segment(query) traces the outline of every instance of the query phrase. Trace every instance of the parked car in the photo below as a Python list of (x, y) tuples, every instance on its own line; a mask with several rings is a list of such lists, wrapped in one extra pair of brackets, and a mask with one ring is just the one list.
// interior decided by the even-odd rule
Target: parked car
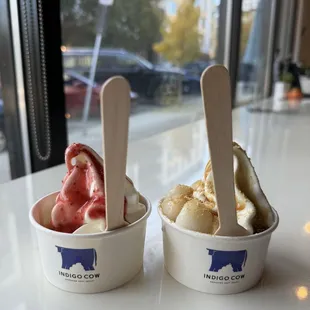
[(0, 88), (0, 152), (2, 152), (6, 149), (7, 145), (6, 135), (5, 133), (4, 116), (4, 103), (2, 98), (2, 94), (1, 87)]
[[(64, 88), (66, 108), (69, 117), (76, 116), (81, 116), (84, 106), (87, 89), (91, 82), (88, 78), (79, 73), (72, 70), (65, 70), (64, 77)], [(92, 93), (90, 107), (90, 115), (94, 115), (99, 116), (100, 114), (100, 105), (99, 107), (100, 99), (100, 93), (101, 85), (97, 83), (93, 83)], [(133, 92), (130, 93), (131, 99), (131, 107), (134, 107), (138, 99), (138, 95)]]
[(209, 66), (214, 64), (216, 63), (212, 60), (208, 61), (198, 61), (200, 60), (192, 62), (186, 64), (183, 68), (186, 72), (192, 74), (190, 75), (195, 75), (200, 77), (204, 70)]
[(209, 66), (215, 64), (215, 62), (213, 61), (205, 62), (207, 61), (196, 61), (194, 62), (188, 63), (183, 67), (184, 73), (184, 77), (182, 85), (183, 93), (184, 94), (191, 94), (200, 93), (200, 78), (204, 70)]
[[(163, 97), (178, 96), (182, 90), (183, 71), (173, 68), (165, 68), (158, 66), (152, 64), (142, 57), (141, 57), (122, 49), (101, 49), (99, 55), (95, 77), (96, 83), (102, 83), (112, 76), (121, 75), (129, 81), (132, 91), (138, 94), (139, 98), (144, 98), (140, 102), (144, 101), (152, 103), (162, 104), (166, 102)], [(92, 56), (92, 49), (69, 49), (63, 53), (64, 68), (67, 70), (72, 70), (88, 77), (91, 64)]]
[(185, 73), (184, 80), (183, 78), (182, 86), (183, 94), (195, 94), (200, 93), (200, 76), (194, 75), (189, 74), (191, 73)]
[[(64, 88), (66, 109), (67, 113), (70, 117), (81, 116), (83, 111), (85, 95), (86, 95), (87, 87), (89, 83), (86, 81), (84, 76), (75, 72), (71, 70), (69, 71), (65, 71), (64, 76)], [(90, 114), (96, 114), (100, 115), (99, 102), (99, 96), (100, 88), (95, 84), (93, 86), (91, 99), (90, 110)]]

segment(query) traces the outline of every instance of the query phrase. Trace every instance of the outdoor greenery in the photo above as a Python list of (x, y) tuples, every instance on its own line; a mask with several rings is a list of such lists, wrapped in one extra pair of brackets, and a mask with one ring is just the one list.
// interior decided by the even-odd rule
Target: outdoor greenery
[[(164, 14), (159, 5), (160, 0), (114, 0), (114, 5), (108, 8), (107, 21), (102, 44), (103, 47), (110, 47), (121, 48), (141, 54), (149, 58), (151, 57), (153, 44), (161, 38), (160, 29), (164, 18)], [(96, 33), (96, 27), (99, 9), (98, 0), (61, 0), (62, 35), (63, 45), (74, 47), (93, 47)]]
[(161, 55), (167, 60), (176, 65), (180, 66), (197, 59), (200, 55), (201, 35), (199, 32), (199, 27), (200, 9), (195, 6), (195, 0), (183, 0), (179, 5), (175, 17), (168, 17), (162, 29), (162, 41), (153, 45), (154, 50)]
[(253, 10), (250, 10), (252, 11), (246, 11), (242, 13), (241, 33), (240, 34), (240, 58), (242, 59), (244, 55), (248, 42), (254, 19), (255, 13), (257, 11)]

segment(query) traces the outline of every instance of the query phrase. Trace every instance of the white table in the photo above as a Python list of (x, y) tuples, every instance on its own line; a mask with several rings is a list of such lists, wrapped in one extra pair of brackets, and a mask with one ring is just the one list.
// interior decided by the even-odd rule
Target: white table
[[(109, 309), (232, 309), (288, 309), (309, 309), (310, 305), (310, 114), (307, 106), (303, 106), (305, 113), (296, 114), (250, 113), (244, 108), (234, 111), (234, 131), (235, 139), (246, 148), (256, 168), (263, 188), (272, 205), (278, 210), (280, 217), (280, 225), (272, 237), (264, 275), (259, 285), (250, 291), (236, 295), (224, 296), (208, 295), (191, 290), (178, 283), (167, 274), (163, 267), (163, 261), (160, 220), (156, 210), (158, 200), (174, 185), (178, 183), (190, 184), (200, 177), (208, 156), (204, 126), (202, 121), (191, 124), (153, 137), (149, 139), (130, 144), (128, 159), (128, 175), (133, 178), (138, 189), (151, 199), (153, 206), (153, 212), (148, 222), (144, 269), (135, 279), (123, 287), (103, 294), (81, 295), (64, 292), (50, 285), (42, 274), (35, 233), (28, 221), (28, 212), (32, 204), (39, 198), (48, 193), (59, 189), (65, 172), (65, 167), (61, 166), (4, 184), (0, 186), (0, 306), (1, 310)], [(308, 234), (304, 228), (308, 222)], [(304, 296), (309, 288), (309, 297)]]

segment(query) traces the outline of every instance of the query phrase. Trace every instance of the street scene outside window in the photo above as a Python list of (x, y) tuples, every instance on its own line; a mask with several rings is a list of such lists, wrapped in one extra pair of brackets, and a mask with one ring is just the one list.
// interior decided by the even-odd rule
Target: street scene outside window
[[(225, 62), (225, 53), (230, 53), (233, 48), (225, 46), (229, 39), (230, 31), (235, 27), (236, 21), (229, 20), (229, 1), (219, 0), (60, 0), (61, 47), (63, 70), (63, 86), (66, 109), (65, 114), (68, 132), (68, 143), (77, 142), (86, 143), (99, 152), (101, 151), (100, 107), (99, 102), (101, 85), (109, 78), (116, 75), (124, 76), (129, 82), (131, 89), (131, 111), (129, 131), (129, 141), (139, 140), (203, 118), (200, 85), (200, 78), (204, 69), (210, 65)], [(308, 89), (308, 77), (310, 70), (307, 66), (302, 66), (300, 81), (296, 77), (296, 66), (291, 65), (291, 59), (283, 59), (284, 52), (280, 50), (273, 56), (270, 50), (270, 43), (274, 37), (272, 18), (275, 1), (263, 0), (241, 0), (240, 5), (240, 25), (238, 42), (237, 72), (232, 72), (232, 85), (235, 90), (235, 106), (244, 105), (272, 95), (266, 91), (266, 72), (270, 71), (272, 76), (270, 82), (275, 84), (283, 92), (290, 83)], [(8, 181), (10, 177), (7, 134), (4, 124), (4, 106), (3, 93), (0, 79), (0, 182)], [(302, 60), (306, 63), (304, 56)]]
[(61, 0), (62, 49), (64, 73), (64, 87), (68, 125), (69, 142), (86, 142), (99, 152), (101, 147), (99, 96), (100, 86), (109, 78), (116, 75), (122, 75), (129, 81), (131, 88), (131, 114), (129, 140), (137, 140), (187, 123), (203, 117), (200, 89), (200, 76), (207, 66), (217, 63), (220, 0), (133, 0), (129, 1), (123, 0), (106, 1), (90, 0), (73, 1)]

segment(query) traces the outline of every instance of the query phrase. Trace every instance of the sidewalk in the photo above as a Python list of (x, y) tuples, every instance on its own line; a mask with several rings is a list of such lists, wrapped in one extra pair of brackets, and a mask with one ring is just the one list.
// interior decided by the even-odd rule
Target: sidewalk
[[(195, 121), (199, 119), (203, 118), (203, 110), (201, 100), (199, 96), (197, 97), (187, 98), (184, 103), (175, 106), (161, 107), (150, 107), (150, 109), (146, 111), (145, 110), (139, 113), (131, 115), (129, 127), (129, 141), (140, 140), (151, 136)], [(87, 144), (99, 152), (101, 152), (101, 135), (102, 137), (100, 119), (89, 121), (86, 130), (84, 130), (82, 122), (74, 121), (68, 122), (68, 135), (69, 143), (78, 142)]]

